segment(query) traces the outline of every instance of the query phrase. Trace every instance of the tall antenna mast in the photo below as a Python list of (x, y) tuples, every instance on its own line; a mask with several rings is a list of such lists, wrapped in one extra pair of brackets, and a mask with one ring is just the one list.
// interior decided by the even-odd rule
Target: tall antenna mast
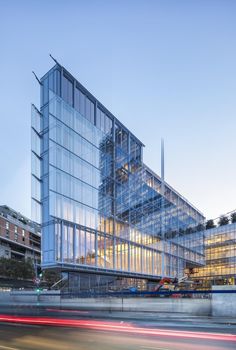
[(164, 238), (164, 218), (165, 220), (164, 213), (164, 206), (165, 184), (165, 176), (164, 152), (164, 140), (162, 137), (161, 142), (161, 197), (162, 195), (161, 202), (161, 230), (162, 238)]
[(164, 169), (165, 171), (164, 164), (164, 140), (162, 137), (161, 142), (161, 217), (160, 215), (161, 223), (161, 227), (162, 247), (162, 265), (161, 263), (162, 271), (162, 277), (166, 276), (165, 275), (165, 256), (164, 250), (165, 226), (165, 217), (164, 206), (165, 198), (164, 200), (165, 190), (165, 186)]
[(164, 184), (164, 179), (165, 181), (164, 177), (165, 169), (164, 165), (165, 167), (164, 160), (165, 162), (164, 155), (164, 140), (162, 137), (161, 142), (161, 179), (163, 186)]

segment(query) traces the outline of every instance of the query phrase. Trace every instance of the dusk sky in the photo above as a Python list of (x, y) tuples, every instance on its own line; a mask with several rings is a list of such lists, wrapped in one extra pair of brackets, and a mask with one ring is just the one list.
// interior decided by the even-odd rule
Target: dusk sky
[(40, 78), (53, 66), (49, 52), (64, 66), (146, 145), (144, 152), (144, 162), (160, 175), (160, 141), (162, 136), (165, 140), (165, 169), (166, 181), (186, 198), (210, 219), (236, 209), (236, 163), (235, 159), (236, 139), (236, 1), (224, 0), (182, 0), (141, 0), (85, 0), (39, 0), (0, 0), (0, 121), (0, 204), (6, 204), (27, 216), (31, 216), (30, 144), (31, 102), (39, 107), (39, 86), (32, 74), (33, 69)]

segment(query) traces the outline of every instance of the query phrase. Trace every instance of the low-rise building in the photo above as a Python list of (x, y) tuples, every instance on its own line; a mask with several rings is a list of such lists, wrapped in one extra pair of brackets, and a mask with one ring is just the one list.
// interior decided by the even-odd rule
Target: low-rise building
[(14, 210), (3, 204), (0, 208), (0, 257), (10, 258), (21, 261), (30, 257), (35, 265), (40, 264), (41, 258), (41, 247), (40, 240), (41, 242), (40, 226)]

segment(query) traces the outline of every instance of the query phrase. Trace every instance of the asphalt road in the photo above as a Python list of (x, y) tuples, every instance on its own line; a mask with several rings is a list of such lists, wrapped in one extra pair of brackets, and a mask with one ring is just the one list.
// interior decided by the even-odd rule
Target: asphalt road
[(158, 335), (147, 335), (137, 332), (134, 334), (110, 330), (98, 330), (78, 328), (42, 326), (38, 325), (6, 324), (0, 323), (0, 349), (7, 350), (54, 350), (71, 350), (75, 349), (82, 350), (110, 350), (112, 349), (116, 350), (120, 349), (129, 350), (193, 350), (203, 350), (236, 349), (236, 341), (214, 339), (190, 338), (185, 338), (185, 332), (180, 336)]
[(116, 350), (120, 349), (133, 350), (203, 350), (236, 349), (236, 324), (218, 324), (211, 320), (206, 318), (191, 318), (179, 316), (175, 318), (165, 315), (157, 320), (155, 315), (142, 313), (135, 313), (136, 319), (134, 319), (133, 313), (127, 313), (111, 314), (102, 312), (79, 310), (69, 310), (54, 308), (35, 308), (6, 305), (0, 307), (0, 350), (30, 350), (44, 349), (55, 350), (66, 349), (71, 350), (75, 349), (82, 350)]
[(130, 322), (138, 325), (141, 327), (153, 327), (194, 331), (200, 331), (236, 334), (236, 319), (231, 319), (225, 318), (221, 319), (208, 317), (193, 316), (181, 314), (173, 314), (142, 312), (128, 312), (112, 311), (114, 312), (105, 311), (73, 309), (42, 306), (16, 305), (0, 305), (0, 315), (24, 316), (27, 317), (34, 316), (39, 318), (44, 317), (49, 317), (63, 319), (78, 319), (109, 320), (124, 322)]

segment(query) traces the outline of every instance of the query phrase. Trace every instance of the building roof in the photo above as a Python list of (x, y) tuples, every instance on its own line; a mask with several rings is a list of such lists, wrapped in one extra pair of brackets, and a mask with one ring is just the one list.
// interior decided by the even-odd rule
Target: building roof
[(138, 138), (138, 137), (133, 134), (125, 125), (108, 110), (100, 101), (75, 78), (66, 68), (57, 62), (40, 80), (40, 81), (44, 80), (47, 76), (49, 74), (56, 69), (62, 69), (63, 71), (70, 80), (75, 81), (78, 88), (89, 98), (94, 102), (96, 102), (99, 108), (101, 108), (103, 112), (107, 114), (109, 117), (113, 119), (135, 139), (141, 146), (145, 147), (145, 146)]
[(40, 229), (40, 225), (35, 222), (30, 220), (30, 219), (6, 205), (0, 205), (0, 215), (7, 218), (8, 217), (10, 217), (18, 221), (20, 225), (25, 225), (30, 227), (30, 228), (35, 230), (35, 232), (39, 232), (41, 228)]

